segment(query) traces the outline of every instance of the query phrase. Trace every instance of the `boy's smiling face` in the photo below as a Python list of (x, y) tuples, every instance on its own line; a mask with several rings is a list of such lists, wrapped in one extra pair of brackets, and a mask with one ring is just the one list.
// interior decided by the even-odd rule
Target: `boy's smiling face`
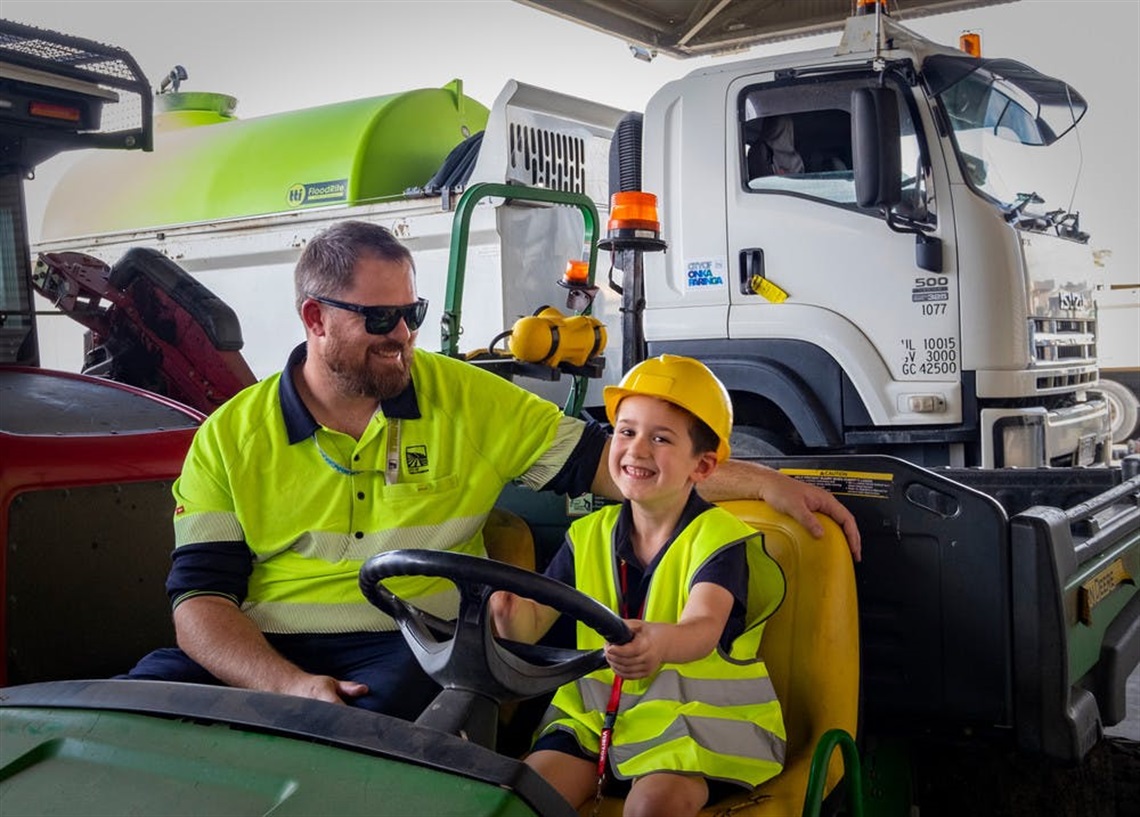
[(693, 418), (684, 410), (666, 401), (646, 395), (631, 395), (623, 399), (617, 409), (609, 458), (609, 470), (613, 480), (626, 498), (645, 505), (664, 506), (676, 502), (683, 504), (688, 496), (691, 485), (706, 478), (716, 467), (716, 452), (695, 453), (691, 433)]

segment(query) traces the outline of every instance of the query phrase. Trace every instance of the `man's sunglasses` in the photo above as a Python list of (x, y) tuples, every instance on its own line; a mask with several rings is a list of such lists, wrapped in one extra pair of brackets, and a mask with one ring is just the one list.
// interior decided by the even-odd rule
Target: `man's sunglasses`
[(425, 318), (429, 302), (422, 298), (411, 304), (396, 306), (364, 306), (309, 294), (307, 297), (317, 302), (328, 306), (358, 313), (364, 316), (366, 333), (382, 335), (392, 332), (398, 325), (402, 318), (410, 331), (416, 331), (422, 324)]

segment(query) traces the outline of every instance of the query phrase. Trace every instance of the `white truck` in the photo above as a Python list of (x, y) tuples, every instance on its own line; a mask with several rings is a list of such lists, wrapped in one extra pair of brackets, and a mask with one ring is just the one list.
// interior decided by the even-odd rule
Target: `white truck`
[[(634, 121), (612, 108), (511, 82), (491, 108), (468, 182), (519, 182), (587, 193), (605, 215), (610, 191), (636, 185), (659, 195), (666, 252), (646, 256), (643, 324), (649, 353), (678, 352), (701, 358), (726, 382), (735, 400), (738, 451), (756, 454), (889, 453), (926, 465), (1021, 467), (1107, 463), (1111, 452), (1107, 403), (1098, 395), (1093, 257), (1077, 215), (1041, 202), (1034, 170), (1061, 148), (1054, 145), (1085, 113), (1084, 99), (1070, 86), (1007, 59), (977, 59), (920, 38), (885, 16), (852, 17), (837, 48), (708, 66), (662, 88)], [(137, 157), (93, 156), (66, 175), (52, 194), (38, 251), (79, 250), (112, 263), (131, 246), (152, 246), (184, 266), (238, 312), (248, 341), (247, 357), (258, 376), (278, 368), (301, 329), (292, 312), (288, 273), (309, 234), (348, 216), (381, 221), (406, 240), (418, 256), (419, 284), (436, 309), (442, 306), (450, 224), (448, 188), (430, 197), (404, 195), (404, 188), (423, 184), (446, 147), (483, 128), (485, 109), (452, 86), (242, 121), (216, 95), (160, 94), (155, 154)], [(578, 213), (511, 207), (496, 199), (481, 209), (472, 232), (469, 292), (478, 292), (479, 308), (464, 315), (462, 344), (483, 346), (513, 320), (564, 296), (553, 284), (566, 260), (582, 256)], [(604, 287), (594, 312), (608, 323), (612, 348), (622, 337), (620, 298)], [(859, 147), (856, 97), (882, 129)], [(449, 111), (443, 119), (414, 107), (427, 96)], [(587, 407), (600, 405), (600, 382), (588, 393)], [(545, 291), (535, 283), (540, 269), (551, 269)], [(98, 190), (104, 206), (86, 206)]]
[(1140, 451), (1136, 446), (1140, 438), (1140, 270), (1132, 269), (1129, 274), (1111, 273), (1098, 285), (1095, 295), (1098, 312), (1098, 360), (1100, 368), (1100, 380), (1098, 386), (1110, 406), (1111, 426), (1113, 442), (1121, 445), (1125, 450)]

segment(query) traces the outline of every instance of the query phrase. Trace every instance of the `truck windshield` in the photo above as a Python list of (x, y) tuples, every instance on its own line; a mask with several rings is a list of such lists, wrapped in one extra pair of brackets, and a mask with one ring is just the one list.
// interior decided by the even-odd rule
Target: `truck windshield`
[[(973, 188), (1008, 208), (1033, 194), (1053, 204), (1064, 203), (1071, 194), (1080, 162), (1079, 140), (1058, 141), (1075, 126), (1088, 108), (1080, 94), (1064, 82), (1047, 77), (1020, 63), (1009, 60), (980, 60), (962, 56), (938, 55), (926, 59), (923, 68), (930, 89), (941, 104), (951, 124), (963, 173)], [(1061, 171), (1043, 175), (1040, 168), (1047, 166)]]

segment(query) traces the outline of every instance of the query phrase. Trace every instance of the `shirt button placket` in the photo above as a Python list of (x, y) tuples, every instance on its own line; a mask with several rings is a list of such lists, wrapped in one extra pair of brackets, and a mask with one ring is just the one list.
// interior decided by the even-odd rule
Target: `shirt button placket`
[[(365, 475), (359, 475), (353, 478), (353, 493), (356, 501), (362, 501), (365, 497), (365, 491), (359, 490), (358, 485), (362, 483), (365, 478)], [(355, 501), (352, 505), (352, 514), (353, 518), (350, 524), (350, 528), (356, 526), (358, 520), (362, 519), (364, 515), (362, 509), (358, 509)], [(355, 530), (353, 536), (358, 540), (362, 539), (364, 535), (363, 530)], [(354, 460), (360, 459), (359, 455), (355, 455)]]

